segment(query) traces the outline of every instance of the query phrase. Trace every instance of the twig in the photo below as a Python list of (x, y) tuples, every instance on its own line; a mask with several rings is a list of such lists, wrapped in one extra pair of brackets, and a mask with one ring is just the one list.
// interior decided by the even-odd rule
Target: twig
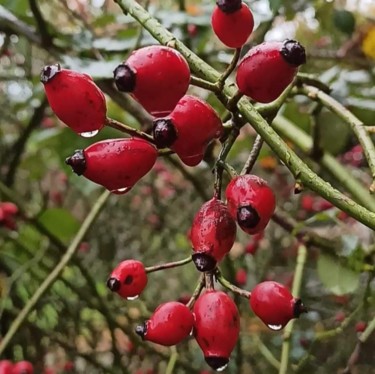
[(98, 199), (87, 216), (81, 227), (74, 238), (71, 244), (64, 255), (62, 257), (60, 261), (53, 270), (39, 287), (15, 319), (0, 343), (0, 356), (4, 350), (34, 307), (39, 300), (56, 280), (57, 280), (64, 268), (69, 262), (74, 255), (78, 248), (80, 243), (99, 214), (105, 203), (110, 195), (110, 191), (104, 191)]
[(341, 119), (350, 125), (353, 131), (361, 144), (369, 166), (370, 168), (373, 181), (369, 189), (371, 193), (375, 192), (375, 147), (362, 121), (361, 121), (340, 103), (324, 92), (313, 86), (303, 85), (299, 90), (299, 92), (304, 94), (313, 100), (317, 101), (337, 115)]
[(8, 161), (9, 167), (7, 173), (5, 177), (5, 182), (8, 187), (13, 186), (16, 170), (18, 165), (25, 148), (27, 141), (35, 128), (39, 125), (43, 118), (48, 102), (46, 98), (44, 97), (40, 105), (35, 109), (33, 114), (27, 126), (24, 130), (20, 135), (10, 151), (8, 152), (10, 160)]
[(53, 39), (51, 35), (49, 34), (48, 30), (48, 26), (42, 15), (41, 10), (40, 12), (39, 6), (36, 0), (29, 0), (29, 4), (38, 28), (39, 34), (41, 37), (41, 44), (43, 48), (48, 49), (53, 45)]
[(236, 67), (241, 54), (241, 49), (243, 48), (236, 48), (235, 52), (232, 59), (230, 63), (227, 67), (226, 69), (220, 77), (216, 84), (217, 88), (218, 86), (219, 91), (222, 91), (225, 82), (230, 75), (234, 70)]
[(126, 125), (116, 120), (107, 117), (105, 125), (114, 128), (128, 134), (132, 136), (139, 137), (152, 143), (154, 143), (154, 140), (152, 136), (145, 133), (144, 132), (134, 128)]
[(177, 267), (182, 266), (191, 262), (192, 261), (192, 257), (190, 256), (187, 258), (182, 260), (153, 266), (147, 267), (145, 269), (146, 273), (150, 273), (161, 270), (169, 269)]
[(251, 292), (244, 290), (236, 286), (231, 283), (226, 279), (222, 276), (221, 272), (217, 269), (215, 273), (215, 276), (217, 280), (221, 285), (230, 290), (234, 293), (239, 295), (240, 296), (245, 298), (248, 299), (251, 297)]
[(365, 330), (359, 335), (357, 344), (356, 345), (349, 359), (346, 367), (342, 373), (343, 374), (349, 374), (351, 373), (354, 366), (357, 362), (358, 361), (362, 346), (363, 346), (375, 330), (375, 317), (374, 317)]
[(256, 161), (259, 156), (263, 143), (263, 139), (258, 135), (257, 135), (254, 142), (252, 149), (245, 164), (244, 165), (242, 170), (240, 174), (242, 175), (247, 174), (249, 174), (254, 166)]
[(312, 110), (310, 112), (310, 121), (313, 143), (310, 153), (311, 158), (318, 162), (322, 156), (324, 152), (323, 151), (320, 144), (321, 135), (320, 126), (317, 120), (317, 116), (321, 110), (323, 106), (319, 103), (314, 103)]
[[(294, 297), (299, 297), (302, 283), (302, 278), (307, 256), (307, 250), (304, 244), (300, 244), (298, 248), (298, 252), (292, 288), (292, 293)], [(290, 349), (290, 342), (294, 324), (296, 320), (291, 320), (287, 325), (284, 330), (281, 356), (279, 374), (288, 374), (288, 368)]]
[(217, 93), (220, 91), (216, 85), (204, 79), (192, 76), (191, 76), (190, 80), (190, 84), (207, 90), (212, 92)]
[(170, 348), (170, 350), (171, 354), (165, 372), (165, 374), (173, 374), (176, 363), (177, 362), (178, 354), (177, 350), (175, 346), (174, 346)]
[(302, 371), (307, 363), (310, 359), (312, 350), (317, 343), (327, 340), (336, 336), (343, 333), (350, 324), (354, 319), (355, 317), (363, 307), (363, 303), (362, 303), (346, 318), (345, 318), (343, 322), (337, 327), (333, 329), (316, 333), (314, 338), (311, 343), (308, 351), (300, 360), (297, 365), (294, 366), (294, 373), (298, 373)]
[[(334, 205), (374, 230), (375, 228), (375, 198), (360, 184), (356, 178), (331, 155), (325, 153), (320, 161), (320, 165), (324, 168), (335, 178), (338, 183), (352, 195), (355, 200), (364, 205), (362, 206), (357, 204), (349, 198), (333, 188), (311, 171), (309, 173), (311, 180), (306, 180), (303, 173), (299, 173), (299, 177), (305, 187), (309, 187), (313, 191), (317, 192)], [(312, 144), (311, 138), (297, 126), (283, 116), (277, 116), (272, 124), (272, 127), (295, 144), (305, 153), (308, 154)]]
[(205, 283), (205, 277), (203, 273), (202, 273), (197, 284), (195, 289), (190, 299), (186, 305), (191, 309), (202, 291), (204, 287)]

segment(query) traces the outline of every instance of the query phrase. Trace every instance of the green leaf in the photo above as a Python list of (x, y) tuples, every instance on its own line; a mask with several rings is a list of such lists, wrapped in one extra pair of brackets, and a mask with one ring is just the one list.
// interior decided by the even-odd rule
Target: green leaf
[(341, 265), (339, 261), (336, 260), (331, 257), (321, 254), (319, 257), (317, 267), (318, 276), (325, 287), (329, 289), (332, 293), (337, 295), (341, 295), (354, 292), (358, 288), (359, 284), (359, 274)]
[(355, 28), (356, 21), (352, 12), (343, 9), (341, 10), (334, 10), (333, 17), (333, 22), (336, 27), (341, 31), (349, 35), (350, 35), (354, 32)]
[(60, 208), (52, 208), (44, 211), (40, 216), (38, 220), (53, 234), (63, 241), (66, 241), (72, 238), (80, 227), (79, 221), (68, 211), (64, 209)]

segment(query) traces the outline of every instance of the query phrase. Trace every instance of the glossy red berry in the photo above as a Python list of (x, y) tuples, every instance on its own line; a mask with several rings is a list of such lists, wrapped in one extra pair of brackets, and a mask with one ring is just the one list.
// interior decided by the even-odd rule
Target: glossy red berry
[(190, 82), (190, 69), (184, 57), (177, 51), (169, 47), (158, 45), (149, 46), (133, 51), (129, 58), (117, 67), (114, 71), (114, 75), (115, 83), (119, 91), (130, 93), (147, 111), (156, 117), (163, 117), (170, 113), (187, 90)]
[(208, 271), (214, 269), (216, 265), (230, 250), (234, 243), (236, 235), (236, 225), (230, 214), (226, 205), (220, 200), (213, 198), (207, 202), (204, 203), (195, 216), (190, 233), (190, 238), (194, 253), (192, 256), (194, 263), (199, 271)]
[(107, 286), (112, 292), (116, 292), (122, 297), (128, 299), (133, 299), (138, 297), (147, 285), (148, 280), (145, 268), (142, 262), (135, 260), (125, 260), (120, 263), (112, 272), (107, 282)]
[(34, 372), (33, 365), (28, 361), (20, 361), (16, 363), (15, 363), (13, 367), (13, 371), (12, 374), (33, 374)]
[(187, 166), (194, 166), (202, 161), (208, 143), (221, 136), (223, 129), (222, 122), (213, 108), (203, 100), (190, 95), (185, 95), (178, 103), (171, 114), (167, 117), (155, 120), (153, 126), (153, 134), (156, 144), (159, 148), (170, 147), (180, 158)]
[(89, 75), (66, 69), (61, 69), (60, 65), (49, 65), (44, 67), (41, 73), (41, 81), (44, 85), (45, 90), (50, 106), (57, 117), (74, 131), (80, 135), (88, 137), (93, 136), (104, 126), (106, 119), (106, 103), (104, 95)]
[(12, 374), (13, 372), (13, 363), (11, 361), (7, 360), (1, 360), (0, 363), (0, 374)]
[(223, 370), (229, 362), (229, 357), (237, 342), (239, 336), (240, 326), (240, 319), (238, 310), (232, 299), (224, 292), (211, 290), (200, 296), (194, 305), (193, 312), (195, 320), (194, 325), (194, 336), (203, 352), (205, 359), (209, 366), (216, 370)]
[(253, 15), (248, 6), (240, 0), (218, 0), (212, 14), (211, 23), (213, 30), (216, 35), (223, 44), (230, 48), (239, 48), (243, 46), (252, 32), (253, 31), (254, 23)]
[(283, 42), (265, 42), (250, 49), (247, 54), (243, 57), (238, 66), (236, 80), (240, 92), (258, 102), (264, 103), (268, 103), (279, 97), (280, 95), (292, 81), (298, 71), (298, 67), (306, 62), (305, 50), (301, 44), (293, 40), (286, 40)]
[(189, 335), (193, 327), (193, 316), (189, 308), (185, 305), (179, 302), (172, 301), (160, 305), (154, 312), (150, 319), (143, 324), (136, 327), (136, 333), (141, 336), (143, 340), (152, 342), (166, 346), (171, 346), (179, 343)]
[(105, 140), (95, 143), (83, 150), (78, 150), (70, 157), (66, 159), (66, 163), (71, 166), (73, 170), (76, 174), (85, 176), (88, 179), (107, 188), (109, 190), (115, 193), (126, 193), (133, 187), (135, 183), (151, 170), (157, 158), (158, 153), (156, 149), (151, 143), (139, 138), (123, 138)]
[(229, 211), (233, 218), (236, 219), (242, 230), (250, 234), (255, 234), (264, 230), (274, 212), (276, 203), (273, 191), (263, 179), (254, 175), (242, 175), (232, 179), (226, 189), (226, 197)]
[(303, 313), (307, 311), (300, 299), (294, 298), (288, 289), (282, 284), (272, 281), (265, 281), (256, 286), (251, 293), (250, 301), (250, 305), (254, 313), (272, 330), (281, 330), (291, 319), (298, 318), (302, 312)]
[(338, 311), (335, 316), (334, 319), (334, 321), (340, 323), (344, 321), (346, 317), (345, 313), (342, 311)]

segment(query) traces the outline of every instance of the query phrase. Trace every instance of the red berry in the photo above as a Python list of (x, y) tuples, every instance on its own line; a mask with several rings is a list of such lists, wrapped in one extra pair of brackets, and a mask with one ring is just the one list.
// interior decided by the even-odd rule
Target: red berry
[(242, 268), (240, 268), (236, 273), (235, 280), (237, 285), (240, 286), (244, 286), (246, 284), (247, 280), (247, 273), (246, 269)]
[(41, 75), (41, 81), (44, 85), (45, 91), (50, 105), (57, 117), (74, 131), (80, 135), (88, 137), (93, 136), (104, 126), (106, 119), (106, 104), (104, 95), (100, 89), (98, 88), (89, 75), (65, 69), (61, 69), (59, 65), (48, 65), (43, 68)]
[(19, 211), (18, 207), (13, 203), (11, 202), (3, 202), (1, 203), (0, 204), (0, 208), (6, 217), (7, 216), (12, 216), (16, 215)]
[[(252, 32), (253, 31), (254, 23), (253, 15), (248, 6), (241, 1), (222, 0), (218, 0), (213, 12), (211, 22), (213, 30), (223, 44), (230, 48), (239, 48), (243, 46)], [(228, 8), (228, 4), (235, 4), (235, 6)]]
[(346, 316), (345, 317), (345, 313), (342, 311), (338, 311), (340, 312), (337, 312), (334, 318), (335, 322), (339, 322), (340, 323), (344, 321)]
[(189, 308), (185, 305), (181, 303), (173, 301), (162, 304), (156, 309), (150, 319), (143, 324), (136, 327), (136, 333), (142, 337), (142, 339), (162, 345), (167, 346), (171, 346), (179, 343), (189, 335), (193, 327), (193, 316)]
[(300, 299), (293, 298), (293, 297), (289, 290), (282, 284), (272, 281), (265, 281), (256, 286), (251, 293), (250, 301), (250, 305), (254, 313), (272, 330), (281, 330), (291, 319), (298, 318), (301, 313), (306, 312), (306, 309)]
[(231, 180), (226, 189), (226, 197), (229, 211), (233, 218), (236, 219), (242, 230), (250, 234), (255, 234), (264, 230), (274, 212), (276, 203), (274, 193), (264, 180), (254, 175), (241, 175)]
[(0, 374), (12, 374), (13, 372), (13, 363), (11, 361), (7, 360), (1, 360), (0, 363)]
[(153, 134), (156, 144), (159, 148), (170, 147), (180, 158), (187, 166), (194, 166), (202, 161), (208, 143), (221, 136), (223, 129), (222, 122), (213, 108), (204, 101), (196, 97), (189, 95), (185, 95), (178, 103), (171, 114), (167, 117), (160, 119), (155, 119), (153, 127)]
[(194, 335), (199, 345), (203, 352), (205, 359), (209, 366), (216, 370), (221, 370), (225, 368), (229, 361), (229, 357), (238, 340), (240, 328), (240, 319), (238, 310), (232, 299), (225, 292), (211, 290), (200, 296), (194, 305), (193, 312), (195, 318), (194, 327)]
[(112, 272), (109, 279), (107, 281), (107, 287), (113, 292), (117, 292), (121, 297), (129, 299), (133, 299), (139, 296), (146, 286), (148, 281), (147, 275), (143, 263), (139, 261), (133, 260), (125, 260), (118, 265)]
[(199, 271), (208, 271), (213, 269), (216, 265), (230, 250), (234, 243), (236, 235), (236, 225), (229, 212), (226, 205), (220, 200), (213, 198), (202, 206), (195, 216), (193, 222), (190, 234), (190, 237), (194, 253), (192, 257), (196, 266)]
[(4, 226), (10, 230), (16, 230), (17, 226), (15, 219), (15, 217), (18, 213), (19, 211), (17, 206), (11, 202), (3, 202), (1, 203), (0, 204), (0, 226)]
[(107, 188), (109, 190), (116, 193), (125, 193), (129, 191), (137, 181), (150, 171), (154, 164), (158, 155), (155, 147), (150, 143), (142, 139), (136, 138), (127, 138), (125, 139), (114, 139), (104, 140), (93, 144), (84, 150), (78, 150), (70, 157), (66, 159), (66, 163), (71, 166), (74, 172), (79, 175), (83, 175), (88, 179)]
[(358, 333), (363, 333), (361, 332), (365, 331), (366, 327), (367, 327), (367, 323), (363, 321), (358, 321), (355, 326), (355, 331)]
[(114, 77), (116, 85), (119, 91), (128, 92), (149, 112), (156, 117), (162, 117), (167, 115), (173, 110), (177, 103), (186, 92), (190, 82), (190, 69), (184, 57), (177, 51), (169, 47), (157, 45), (149, 46), (133, 51), (129, 58), (117, 67), (114, 71)]
[(66, 363), (65, 361), (64, 367), (65, 368), (63, 368), (65, 372), (69, 372), (74, 371), (75, 366), (73, 362), (71, 361), (67, 361)]
[(313, 197), (310, 195), (305, 195), (303, 196), (302, 196), (300, 201), (302, 209), (307, 212), (311, 212), (315, 210), (314, 205), (314, 197)]
[(33, 365), (28, 361), (20, 361), (16, 363), (15, 363), (13, 367), (13, 371), (12, 374), (33, 374), (34, 372)]
[(297, 72), (299, 66), (305, 63), (306, 59), (304, 48), (297, 42), (293, 40), (287, 40), (283, 42), (265, 42), (250, 49), (240, 62), (237, 70), (236, 81), (239, 88), (240, 92), (256, 101), (263, 103), (268, 103), (276, 99), (286, 88), (291, 83)]

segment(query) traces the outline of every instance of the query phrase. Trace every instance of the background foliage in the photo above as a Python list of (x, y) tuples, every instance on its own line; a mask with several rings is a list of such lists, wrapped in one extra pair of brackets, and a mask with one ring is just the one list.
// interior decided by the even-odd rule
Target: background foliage
[[(91, 74), (106, 95), (110, 117), (145, 130), (149, 128), (149, 118), (136, 103), (116, 91), (112, 83), (112, 71), (133, 49), (157, 42), (129, 16), (125, 16), (112, 0), (0, 0), (0, 201), (14, 201), (20, 209), (16, 231), (0, 226), (0, 294), (1, 335), (5, 334), (15, 317), (57, 263), (100, 194), (99, 186), (73, 175), (63, 161), (76, 150), (88, 146), (93, 140), (79, 137), (57, 120), (46, 102), (38, 74), (44, 65), (59, 62), (65, 67)], [(159, 159), (156, 168), (124, 196), (112, 196), (82, 242), (76, 255), (47, 293), (43, 296), (4, 352), (4, 357), (14, 360), (27, 359), (34, 363), (38, 374), (48, 367), (59, 373), (67, 369), (66, 362), (73, 362), (76, 373), (147, 373), (164, 373), (172, 367), (175, 373), (197, 373), (207, 368), (196, 343), (191, 339), (172, 350), (141, 342), (133, 332), (134, 325), (145, 319), (160, 302), (189, 297), (198, 278), (194, 265), (151, 274), (148, 287), (139, 300), (125, 303), (106, 289), (105, 282), (113, 267), (124, 258), (137, 258), (148, 266), (189, 257), (190, 247), (187, 235), (194, 215), (202, 203), (212, 197), (213, 179), (211, 169), (219, 148), (217, 144), (210, 148), (203, 163), (196, 168), (184, 168), (175, 157)], [(244, 268), (248, 274), (244, 288), (251, 290), (260, 280), (272, 279), (291, 286), (297, 255), (296, 235), (303, 230), (324, 239), (322, 246), (307, 240), (308, 255), (304, 271), (301, 296), (310, 311), (295, 323), (291, 341), (291, 372), (332, 373), (345, 369), (357, 342), (356, 323), (361, 320), (368, 322), (374, 318), (374, 232), (330, 205), (323, 211), (321, 198), (308, 191), (294, 195), (294, 177), (265, 144), (253, 171), (267, 180), (277, 193), (278, 208), (293, 224), (291, 229), (271, 221), (255, 255), (245, 252), (253, 238), (240, 232), (229, 259), (221, 267), (226, 278), (235, 283), (237, 270)], [(370, 0), (314, 1), (261, 0), (247, 2), (255, 14), (255, 31), (243, 51), (264, 40), (297, 38), (308, 50), (308, 62), (302, 72), (314, 74), (332, 89), (331, 95), (356, 115), (367, 126), (375, 126), (375, 4)], [(280, 130), (294, 150), (321, 176), (339, 190), (344, 190), (341, 179), (319, 160), (309, 157), (309, 148), (301, 144), (304, 134), (311, 135), (313, 126), (320, 128), (320, 147), (346, 168), (349, 176), (367, 187), (372, 183), (370, 173), (361, 151), (356, 153), (351, 150), (358, 142), (348, 125), (326, 109), (313, 112), (315, 107), (306, 97), (296, 96), (283, 106), (282, 115), (292, 123), (289, 135)], [(138, 2), (204, 60), (221, 72), (233, 56), (213, 35), (209, 24), (214, 1), (144, 1)], [(241, 338), (228, 368), (227, 373), (277, 373), (283, 334), (269, 331), (252, 313), (247, 301), (234, 296), (241, 312)], [(256, 135), (250, 127), (244, 127), (228, 158), (235, 168), (240, 169), (246, 160)], [(375, 369), (373, 336), (362, 347), (353, 372), (370, 373)], [(191, 92), (205, 98), (222, 114), (224, 109), (213, 94), (191, 86)], [(107, 127), (94, 140), (123, 136)], [(303, 202), (308, 196), (316, 206), (309, 212)], [(373, 196), (368, 195), (368, 210), (375, 204)], [(343, 321), (336, 317), (339, 311), (349, 318)]]

